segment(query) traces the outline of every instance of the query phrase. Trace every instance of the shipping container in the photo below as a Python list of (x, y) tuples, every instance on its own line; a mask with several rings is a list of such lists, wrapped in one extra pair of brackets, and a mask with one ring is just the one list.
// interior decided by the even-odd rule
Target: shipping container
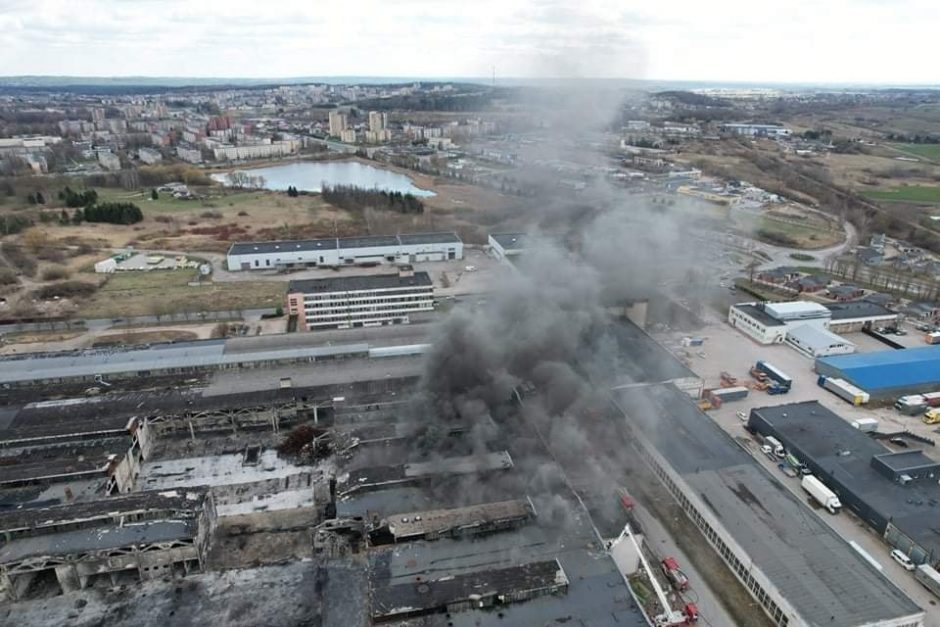
[(924, 400), (926, 405), (930, 407), (940, 407), (940, 392), (933, 392), (920, 395)]
[(860, 418), (851, 422), (852, 427), (864, 432), (873, 432), (877, 430), (879, 426), (879, 421), (874, 418)]
[(769, 362), (765, 361), (757, 361), (756, 366), (757, 370), (764, 372), (771, 379), (775, 381), (782, 386), (788, 389), (792, 386), (792, 380), (788, 375), (778, 368), (774, 366)]
[(844, 400), (856, 406), (868, 403), (870, 399), (870, 395), (866, 392), (842, 379), (829, 377), (820, 374), (818, 381), (820, 386), (838, 396)]
[(749, 395), (749, 390), (747, 387), (739, 386), (720, 388), (712, 390), (710, 394), (714, 397), (720, 398), (722, 402), (727, 402), (745, 399)]

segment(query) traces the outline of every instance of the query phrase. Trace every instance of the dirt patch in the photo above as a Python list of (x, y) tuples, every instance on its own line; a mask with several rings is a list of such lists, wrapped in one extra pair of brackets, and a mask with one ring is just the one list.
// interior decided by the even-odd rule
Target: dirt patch
[(273, 308), (282, 303), (286, 292), (286, 282), (274, 281), (249, 281), (233, 283), (198, 282), (196, 272), (186, 271), (154, 272), (126, 272), (111, 276), (98, 292), (80, 307), (79, 315), (90, 318), (126, 317), (151, 315), (157, 317), (157, 323), (162, 316), (175, 313), (197, 313), (204, 311), (237, 311), (256, 308)]
[(127, 345), (195, 340), (200, 337), (196, 332), (173, 329), (174, 330), (128, 332), (124, 332), (99, 336), (92, 344), (92, 347), (109, 347)]

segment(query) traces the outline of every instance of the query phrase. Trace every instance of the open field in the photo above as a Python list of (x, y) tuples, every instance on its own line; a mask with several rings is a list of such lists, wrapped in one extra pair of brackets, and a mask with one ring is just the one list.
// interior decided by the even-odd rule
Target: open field
[(778, 214), (769, 215), (769, 212), (762, 215), (741, 212), (734, 215), (734, 223), (739, 230), (752, 234), (757, 239), (774, 245), (805, 249), (809, 250), (827, 248), (844, 240), (844, 231), (832, 229), (831, 224), (819, 216), (811, 213), (806, 213), (799, 216), (784, 217)]
[(940, 162), (940, 144), (919, 144), (898, 143), (889, 145), (897, 150), (911, 155), (917, 157), (926, 159), (930, 161)]
[(220, 283), (206, 282), (198, 286), (190, 286), (189, 282), (196, 280), (196, 273), (187, 271), (166, 272), (127, 272), (111, 276), (103, 286), (79, 307), (78, 314), (83, 317), (92, 318), (123, 317), (152, 315), (159, 316), (176, 312), (223, 311), (234, 311), (253, 308), (275, 307), (283, 302), (286, 286), (285, 282), (263, 281), (250, 281), (235, 283)]
[(940, 203), (940, 186), (909, 185), (905, 186), (895, 187), (888, 190), (875, 190), (863, 192), (866, 197), (876, 200), (890, 202), (908, 202), (915, 203), (936, 204)]

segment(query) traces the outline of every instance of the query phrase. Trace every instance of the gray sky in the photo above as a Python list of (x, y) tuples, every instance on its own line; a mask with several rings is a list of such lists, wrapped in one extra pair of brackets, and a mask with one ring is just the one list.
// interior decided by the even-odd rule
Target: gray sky
[(0, 74), (262, 77), (321, 76), (489, 76), (495, 64), (498, 77), (619, 77), (644, 79), (787, 82), (939, 83), (937, 39), (940, 26), (940, 0), (357, 0), (273, 0), (0, 0)]

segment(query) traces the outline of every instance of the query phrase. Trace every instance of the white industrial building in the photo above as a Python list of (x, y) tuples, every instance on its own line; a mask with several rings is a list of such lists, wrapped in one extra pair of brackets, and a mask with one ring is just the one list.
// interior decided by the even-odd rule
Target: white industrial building
[(309, 330), (333, 328), (348, 328), (408, 323), (410, 314), (429, 311), (433, 311), (433, 284), (427, 272), (416, 272), (405, 266), (397, 274), (357, 276), (295, 281), (290, 282), (287, 297), (287, 313), (298, 318), (298, 328)]
[(788, 330), (785, 338), (785, 342), (802, 354), (812, 358), (853, 353), (857, 350), (855, 344), (828, 330), (812, 324), (802, 324)]
[(463, 258), (463, 243), (455, 232), (442, 232), (383, 236), (367, 236), (361, 237), (236, 243), (231, 246), (227, 255), (227, 266), (230, 271), (297, 268), (304, 267), (373, 265), (379, 263), (408, 263), (432, 261), (458, 260)]
[(728, 319), (731, 325), (761, 344), (781, 343), (785, 341), (788, 331), (799, 326), (808, 325), (823, 329), (828, 329), (831, 313), (824, 305), (807, 301), (795, 301), (780, 303), (740, 303), (731, 306)]
[(494, 256), (499, 260), (517, 256), (523, 252), (527, 246), (527, 235), (523, 233), (495, 233), (489, 235), (488, 242)]

